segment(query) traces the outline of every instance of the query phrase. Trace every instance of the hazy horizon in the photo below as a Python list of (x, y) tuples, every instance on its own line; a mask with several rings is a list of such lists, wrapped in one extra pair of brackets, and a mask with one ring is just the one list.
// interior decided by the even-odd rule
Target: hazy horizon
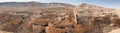
[(120, 1), (119, 3), (120, 0), (113, 0), (115, 1), (111, 0), (0, 0), (0, 2), (29, 2), (33, 1), (37, 2), (48, 3), (54, 2), (61, 3), (66, 3), (75, 5), (79, 5), (83, 3), (85, 3), (98, 6), (109, 8), (120, 9)]

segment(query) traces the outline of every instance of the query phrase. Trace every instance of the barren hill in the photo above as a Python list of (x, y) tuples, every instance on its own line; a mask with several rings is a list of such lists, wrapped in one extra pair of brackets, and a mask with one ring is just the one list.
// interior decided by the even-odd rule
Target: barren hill
[(3, 3), (0, 3), (0, 33), (106, 33), (110, 32), (115, 29), (118, 29), (120, 26), (120, 22), (119, 13), (118, 11), (120, 10), (113, 9), (102, 7), (86, 4), (77, 5), (73, 5), (64, 3), (47, 3), (31, 2), (7, 2)]
[(50, 7), (74, 7), (74, 5), (63, 3), (45, 3), (33, 2), (3, 2), (5, 3), (0, 3), (0, 10), (3, 11), (35, 11), (37, 9)]

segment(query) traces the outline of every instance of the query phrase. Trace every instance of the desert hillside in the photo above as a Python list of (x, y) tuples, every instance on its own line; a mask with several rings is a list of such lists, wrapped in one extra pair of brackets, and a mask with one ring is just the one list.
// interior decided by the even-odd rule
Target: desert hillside
[(63, 3), (47, 3), (31, 2), (3, 2), (5, 3), (0, 3), (0, 33), (112, 33), (116, 31), (116, 30), (119, 31), (120, 27), (120, 10), (107, 8), (93, 5), (87, 4), (83, 3), (85, 4), (78, 5), (74, 5)]

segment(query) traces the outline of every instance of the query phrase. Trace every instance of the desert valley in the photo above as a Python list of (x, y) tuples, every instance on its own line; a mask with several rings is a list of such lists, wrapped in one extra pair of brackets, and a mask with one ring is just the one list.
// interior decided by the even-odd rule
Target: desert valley
[(32, 2), (3, 2), (5, 3), (0, 3), (0, 33), (111, 33), (115, 31), (113, 30), (117, 30), (116, 29), (120, 31), (120, 10), (116, 9), (109, 8), (98, 6), (93, 5), (84, 3), (79, 5), (75, 5), (64, 3), (48, 3)]

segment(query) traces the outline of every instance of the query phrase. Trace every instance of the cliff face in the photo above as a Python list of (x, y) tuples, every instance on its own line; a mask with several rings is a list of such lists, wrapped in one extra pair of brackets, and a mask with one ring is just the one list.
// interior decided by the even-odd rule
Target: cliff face
[(0, 7), (0, 32), (11, 33), (107, 33), (114, 29), (115, 29), (119, 28), (120, 24), (120, 21), (118, 13), (115, 13), (119, 11), (115, 11), (115, 9), (104, 8), (102, 7), (86, 4), (82, 4), (77, 6), (63, 3), (46, 3), (30, 2), (9, 2), (11, 3), (7, 2), (9, 3), (0, 3), (1, 4)]

